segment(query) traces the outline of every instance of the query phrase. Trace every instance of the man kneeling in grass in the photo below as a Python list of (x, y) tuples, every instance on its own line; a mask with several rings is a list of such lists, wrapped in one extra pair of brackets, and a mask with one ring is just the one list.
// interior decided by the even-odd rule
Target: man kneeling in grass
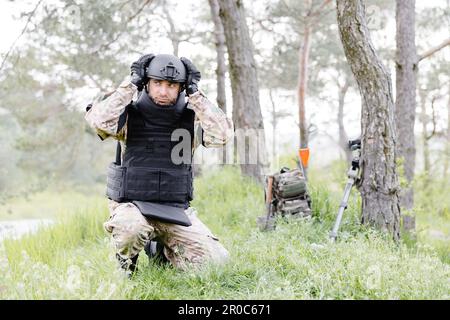
[(123, 82), (114, 92), (105, 99), (89, 106), (85, 117), (90, 126), (94, 128), (102, 140), (110, 136), (118, 140), (116, 161), (108, 167), (107, 182), (107, 195), (109, 199), (110, 219), (103, 225), (111, 235), (117, 251), (116, 256), (122, 268), (130, 274), (135, 271), (139, 253), (144, 249), (150, 257), (157, 256), (182, 269), (191, 264), (197, 265), (206, 262), (225, 262), (229, 254), (213, 233), (197, 218), (195, 209), (189, 206), (193, 196), (192, 156), (196, 147), (201, 144), (206, 147), (221, 147), (233, 136), (233, 122), (199, 90), (197, 84), (202, 76), (190, 60), (166, 54), (155, 55), (149, 54), (143, 56), (131, 65), (131, 77)]

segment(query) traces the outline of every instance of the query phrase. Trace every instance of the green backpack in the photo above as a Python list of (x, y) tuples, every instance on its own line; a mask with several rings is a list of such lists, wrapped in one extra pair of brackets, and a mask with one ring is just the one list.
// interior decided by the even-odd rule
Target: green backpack
[(291, 217), (295, 218), (311, 216), (311, 200), (308, 192), (306, 180), (301, 170), (297, 169), (291, 169), (284, 167), (278, 172), (272, 175), (267, 176), (265, 182), (265, 197), (267, 208), (266, 207), (267, 212), (265, 216), (258, 217), (257, 221), (258, 225), (261, 230), (271, 230), (275, 229), (275, 217)]
[(274, 175), (273, 184), (273, 196), (275, 200), (275, 208), (276, 214), (283, 216), (290, 215), (311, 216), (311, 208), (310, 210), (311, 201), (308, 193), (306, 180), (302, 172), (298, 169), (283, 168), (280, 172)]

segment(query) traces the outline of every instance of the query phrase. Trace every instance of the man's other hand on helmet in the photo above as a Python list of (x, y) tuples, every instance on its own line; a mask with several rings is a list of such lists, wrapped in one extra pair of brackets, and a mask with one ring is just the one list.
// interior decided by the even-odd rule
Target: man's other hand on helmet
[(180, 59), (184, 65), (187, 71), (187, 77), (185, 85), (186, 87), (186, 94), (189, 96), (193, 94), (198, 91), (198, 87), (197, 85), (201, 78), (201, 74), (192, 62), (188, 59), (184, 57), (181, 57)]
[(141, 56), (138, 60), (132, 63), (130, 68), (131, 70), (131, 82), (138, 87), (138, 91), (141, 91), (147, 83), (149, 79), (146, 75), (146, 70), (152, 60), (154, 59), (155, 55), (153, 54), (148, 54)]

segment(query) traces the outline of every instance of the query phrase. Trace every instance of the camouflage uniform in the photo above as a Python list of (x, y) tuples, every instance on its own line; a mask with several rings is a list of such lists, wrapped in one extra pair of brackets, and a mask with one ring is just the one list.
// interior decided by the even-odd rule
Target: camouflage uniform
[[(164, 253), (168, 260), (175, 266), (182, 269), (189, 265), (197, 265), (207, 262), (223, 263), (228, 258), (228, 252), (206, 226), (198, 219), (195, 208), (190, 207), (185, 211), (192, 224), (188, 227), (158, 221), (145, 217), (133, 203), (127, 202), (119, 203), (109, 199), (110, 219), (104, 225), (105, 229), (111, 234), (118, 254), (130, 264), (132, 258), (138, 254), (145, 246), (148, 241), (158, 237), (164, 245)], [(119, 118), (124, 111), (126, 106), (136, 97), (137, 88), (127, 77), (116, 90), (106, 98), (93, 104), (92, 108), (87, 112), (85, 117), (90, 126), (95, 129), (98, 135), (103, 139), (112, 137), (120, 141), (122, 148), (122, 160), (125, 152), (127, 132), (127, 124), (118, 130)], [(206, 147), (220, 147), (227, 143), (234, 133), (232, 121), (218, 107), (208, 100), (202, 92), (198, 91), (188, 98), (188, 107), (195, 112), (195, 132), (193, 150), (202, 143)]]

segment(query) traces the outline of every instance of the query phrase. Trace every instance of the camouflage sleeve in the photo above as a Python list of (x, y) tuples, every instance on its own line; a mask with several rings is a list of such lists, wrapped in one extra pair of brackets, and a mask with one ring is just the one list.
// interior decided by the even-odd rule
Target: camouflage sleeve
[(220, 108), (207, 99), (204, 93), (199, 91), (189, 97), (189, 104), (196, 114), (194, 146), (194, 150), (201, 142), (206, 147), (220, 147), (226, 144), (234, 134), (234, 128), (233, 123)]
[(126, 78), (114, 92), (105, 99), (93, 103), (92, 107), (87, 112), (85, 115), (85, 119), (92, 128), (96, 130), (97, 134), (103, 139), (110, 137), (112, 137), (122, 141), (126, 135), (126, 125), (124, 125), (120, 128), (118, 128), (119, 124), (119, 119), (126, 107), (132, 100), (135, 93), (136, 93), (137, 87), (129, 81), (129, 77)]

